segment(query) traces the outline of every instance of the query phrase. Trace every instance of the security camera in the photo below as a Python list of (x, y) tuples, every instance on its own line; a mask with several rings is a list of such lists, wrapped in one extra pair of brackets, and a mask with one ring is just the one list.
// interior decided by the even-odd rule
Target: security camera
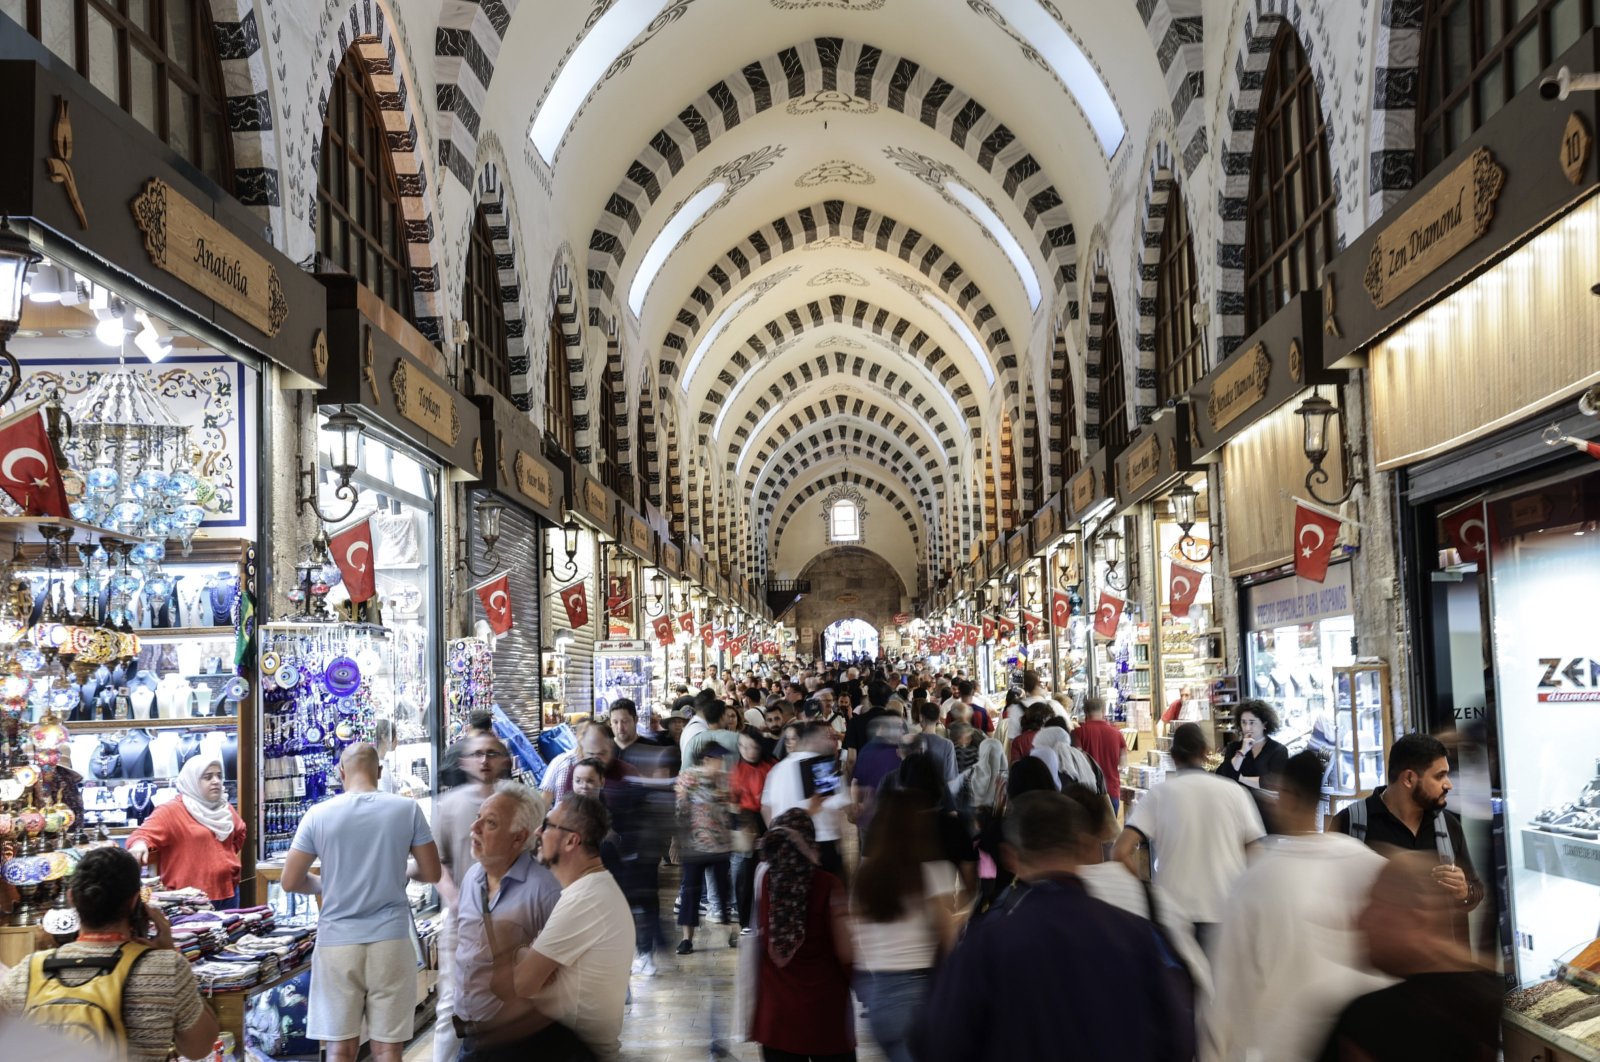
[(1542, 98), (1549, 101), (1566, 100), (1572, 92), (1587, 91), (1600, 91), (1600, 73), (1573, 74), (1569, 67), (1563, 66), (1554, 77), (1542, 79), (1539, 88)]

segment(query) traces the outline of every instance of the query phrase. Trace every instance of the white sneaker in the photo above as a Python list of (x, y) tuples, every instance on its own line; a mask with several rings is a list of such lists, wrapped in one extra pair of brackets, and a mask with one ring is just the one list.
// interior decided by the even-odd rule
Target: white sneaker
[(650, 953), (646, 953), (642, 956), (638, 971), (641, 976), (652, 977), (658, 974), (653, 952)]
[(648, 953), (637, 953), (632, 963), (631, 972), (636, 974), (640, 973), (646, 960)]

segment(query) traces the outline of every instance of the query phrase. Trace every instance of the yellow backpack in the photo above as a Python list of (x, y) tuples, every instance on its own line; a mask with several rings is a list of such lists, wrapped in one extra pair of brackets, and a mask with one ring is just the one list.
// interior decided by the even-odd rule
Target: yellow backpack
[[(28, 990), (23, 1014), (30, 1020), (69, 1039), (117, 1056), (125, 1053), (127, 1033), (122, 1018), (122, 992), (134, 965), (152, 948), (141, 943), (127, 943), (110, 955), (61, 956), (57, 950), (36, 953), (30, 957)], [(67, 985), (60, 977), (66, 971), (94, 971), (88, 979), (76, 985)]]

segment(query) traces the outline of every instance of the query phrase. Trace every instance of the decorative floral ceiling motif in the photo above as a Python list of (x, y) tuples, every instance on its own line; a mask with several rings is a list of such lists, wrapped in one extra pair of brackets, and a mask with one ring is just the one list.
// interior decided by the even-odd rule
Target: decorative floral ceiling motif
[(822, 90), (810, 96), (794, 99), (787, 104), (786, 111), (789, 115), (802, 116), (833, 112), (855, 114), (875, 114), (879, 108), (875, 102), (836, 90)]
[(821, 340), (816, 345), (817, 349), (832, 349), (836, 348), (855, 349), (867, 349), (866, 344), (847, 337), (840, 336)]
[(832, 250), (846, 250), (863, 251), (868, 249), (866, 244), (841, 235), (835, 235), (816, 240), (805, 245), (803, 249), (807, 251)]
[(825, 287), (840, 284), (858, 287), (868, 287), (868, 281), (858, 274), (844, 268), (832, 268), (819, 273), (808, 282), (808, 287)]
[(852, 11), (874, 11), (882, 8), (887, 0), (770, 0), (772, 6), (781, 10), (801, 10), (820, 7)]
[(795, 182), (795, 187), (806, 188), (817, 187), (831, 183), (841, 183), (853, 185), (870, 185), (875, 183), (875, 178), (865, 167), (849, 161), (835, 159), (823, 163), (801, 175)]

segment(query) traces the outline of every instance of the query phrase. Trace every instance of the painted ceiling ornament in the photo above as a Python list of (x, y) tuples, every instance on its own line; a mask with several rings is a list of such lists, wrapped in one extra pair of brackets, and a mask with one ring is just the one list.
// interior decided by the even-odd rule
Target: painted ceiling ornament
[(808, 282), (808, 287), (826, 287), (838, 284), (856, 287), (867, 287), (869, 282), (863, 277), (849, 270), (841, 268), (831, 268), (819, 273)]
[(945, 181), (957, 177), (954, 168), (939, 160), (908, 148), (891, 146), (884, 149), (885, 156), (898, 167), (944, 194), (943, 188)]
[(803, 248), (807, 251), (830, 250), (845, 250), (864, 251), (868, 249), (866, 244), (841, 235), (834, 235), (807, 243)]
[(879, 267), (877, 271), (885, 279), (899, 287), (914, 298), (920, 298), (928, 289), (919, 281), (907, 275), (885, 267)]
[(863, 166), (846, 160), (834, 159), (823, 163), (806, 172), (796, 179), (795, 186), (800, 188), (817, 187), (831, 183), (840, 183), (854, 185), (870, 185), (875, 183), (875, 177)]
[(770, 0), (772, 6), (780, 10), (802, 10), (814, 8), (829, 8), (841, 10), (862, 12), (880, 10), (885, 4), (887, 0)]
[(875, 114), (879, 108), (875, 102), (838, 90), (825, 89), (808, 96), (797, 98), (789, 102), (786, 108), (787, 113), (793, 116), (808, 116), (822, 113)]

